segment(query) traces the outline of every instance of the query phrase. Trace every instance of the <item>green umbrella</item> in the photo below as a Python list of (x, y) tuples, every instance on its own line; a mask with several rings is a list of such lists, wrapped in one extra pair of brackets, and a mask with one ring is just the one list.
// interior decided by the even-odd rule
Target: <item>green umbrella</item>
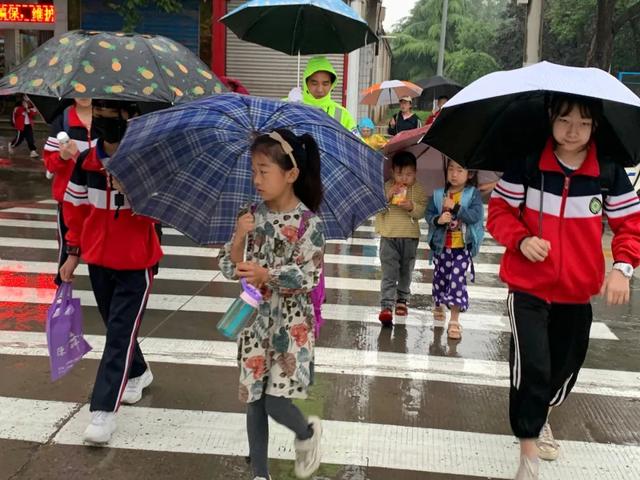
[(100, 99), (109, 99), (168, 105), (182, 103), (227, 90), (220, 81), (197, 56), (181, 44), (160, 36), (89, 31), (73, 31), (51, 39), (37, 49), (12, 71), (0, 80), (0, 91), (4, 94), (17, 92), (58, 99), (86, 97)]

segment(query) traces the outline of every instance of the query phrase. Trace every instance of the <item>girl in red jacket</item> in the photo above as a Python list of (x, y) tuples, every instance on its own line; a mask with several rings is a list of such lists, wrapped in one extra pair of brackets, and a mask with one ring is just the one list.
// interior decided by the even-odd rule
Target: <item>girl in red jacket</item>
[[(68, 229), (63, 214), (63, 203), (65, 191), (75, 166), (76, 161), (80, 154), (95, 145), (96, 141), (92, 139), (91, 130), (92, 108), (92, 102), (90, 98), (74, 99), (74, 104), (68, 107), (51, 122), (50, 135), (47, 140), (44, 149), (44, 161), (47, 172), (53, 173), (52, 193), (54, 198), (58, 203), (57, 226), (57, 234), (59, 246), (58, 259), (59, 268), (64, 264), (67, 258), (65, 237)], [(56, 136), (61, 132), (67, 133), (69, 140), (61, 143)], [(61, 280), (58, 273), (55, 280), (56, 285), (60, 285)]]
[[(500, 277), (509, 287), (508, 308), (512, 331), (510, 359), (510, 421), (513, 432), (520, 439), (521, 459), (516, 480), (538, 479), (538, 458), (553, 460), (558, 457), (558, 447), (548, 423), (550, 408), (561, 404), (574, 386), (587, 352), (592, 315), (590, 298), (601, 291), (611, 306), (623, 304), (629, 301), (629, 281), (640, 260), (640, 202), (629, 181), (623, 167), (604, 157), (599, 158), (597, 146), (593, 136), (602, 116), (602, 103), (598, 100), (566, 95), (555, 95), (549, 109), (552, 134), (541, 154), (513, 164), (497, 185), (490, 200), (487, 228), (496, 239), (508, 248), (501, 262)], [(605, 263), (602, 248), (603, 210), (613, 233), (612, 248), (614, 260), (613, 270), (605, 277)]]
[(8, 150), (10, 154), (14, 154), (14, 149), (26, 140), (29, 148), (31, 157), (36, 158), (39, 156), (36, 149), (32, 125), (37, 114), (37, 110), (34, 105), (30, 102), (26, 96), (19, 95), (17, 99), (16, 104), (12, 113), (12, 123), (16, 131), (16, 138), (8, 144)]

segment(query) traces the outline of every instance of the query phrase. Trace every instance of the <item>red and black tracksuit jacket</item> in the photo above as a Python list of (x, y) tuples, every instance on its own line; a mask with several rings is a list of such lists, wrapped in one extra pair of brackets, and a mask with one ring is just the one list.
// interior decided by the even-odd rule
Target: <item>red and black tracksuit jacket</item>
[(115, 198), (117, 191), (109, 187), (102, 161), (108, 160), (99, 141), (96, 147), (84, 152), (78, 158), (64, 195), (64, 216), (69, 230), (66, 235), (67, 244), (72, 247), (80, 247), (82, 259), (87, 263), (117, 270), (136, 270), (150, 268), (156, 264), (163, 255), (154, 225), (155, 221), (143, 216), (135, 215), (125, 196), (123, 205), (117, 208)]
[[(514, 164), (514, 168), (506, 173), (496, 187), (490, 200), (487, 227), (496, 240), (507, 248), (501, 264), (500, 277), (511, 290), (530, 294), (550, 303), (588, 303), (591, 297), (599, 292), (604, 279), (605, 263), (601, 243), (604, 213), (613, 232), (612, 250), (614, 262), (626, 262), (636, 267), (640, 262), (640, 201), (622, 166), (616, 166), (614, 181), (604, 199), (599, 179), (600, 171), (595, 142), (590, 145), (586, 159), (581, 167), (573, 173), (567, 175), (554, 154), (553, 143), (550, 139), (541, 155), (536, 175), (529, 177), (525, 161)], [(544, 178), (542, 237), (550, 242), (551, 249), (546, 261), (535, 264), (526, 259), (518, 247), (525, 237), (538, 235), (540, 229), (539, 220), (542, 174)]]
[[(554, 153), (553, 142), (549, 140), (535, 169), (535, 161), (514, 162), (514, 168), (506, 173), (495, 188), (490, 201), (487, 228), (497, 240), (508, 248), (501, 263), (500, 277), (511, 289), (507, 303), (512, 332), (510, 346), (510, 396), (509, 411), (511, 427), (517, 438), (536, 439), (547, 419), (549, 407), (562, 404), (575, 385), (588, 350), (592, 313), (590, 298), (600, 290), (604, 278), (605, 264), (602, 248), (602, 214), (606, 215), (614, 235), (612, 245), (614, 260), (637, 266), (640, 258), (640, 202), (622, 166), (612, 165), (611, 170), (604, 161), (606, 183), (601, 180), (596, 144), (590, 144), (586, 158), (579, 170), (571, 171), (562, 165)], [(525, 258), (518, 247), (526, 237), (540, 235), (551, 244), (548, 257), (542, 262), (533, 263)]]
[(34, 107), (26, 108), (22, 105), (17, 105), (14, 109), (12, 113), (12, 122), (14, 126), (17, 131), (22, 132), (25, 128), (26, 122), (25, 115), (28, 115), (30, 121), (30, 125), (33, 125), (34, 120), (37, 115), (37, 111)]

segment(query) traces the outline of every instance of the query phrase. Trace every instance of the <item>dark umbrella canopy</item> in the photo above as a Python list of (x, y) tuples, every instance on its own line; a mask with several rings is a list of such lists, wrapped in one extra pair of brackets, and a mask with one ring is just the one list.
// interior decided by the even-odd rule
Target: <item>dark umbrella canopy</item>
[(32, 94), (28, 96), (41, 115), (48, 124), (52, 123), (55, 118), (63, 112), (65, 108), (66, 108), (74, 103), (72, 99), (60, 99), (53, 97), (49, 97)]
[(442, 76), (437, 75), (427, 79), (416, 82), (424, 90), (418, 100), (419, 109), (430, 109), (433, 101), (434, 100), (442, 96), (452, 97), (464, 88), (459, 84)]
[(306, 54), (347, 53), (368, 44), (377, 41), (377, 37), (365, 21), (350, 7), (341, 0), (253, 0), (245, 3), (220, 20), (235, 33), (240, 39), (271, 48), (289, 55)]
[(180, 44), (161, 36), (85, 31), (73, 31), (51, 39), (37, 49), (9, 74), (0, 80), (0, 90), (60, 99), (82, 97), (168, 104), (181, 103), (227, 90), (204, 63), (190, 51)]
[(535, 65), (507, 72), (496, 72), (483, 77), (462, 90), (445, 105), (436, 121), (424, 137), (423, 142), (438, 149), (468, 168), (503, 172), (510, 162), (521, 160), (528, 154), (541, 151), (551, 133), (548, 109), (550, 99), (555, 94), (570, 94), (602, 100), (603, 116), (594, 136), (600, 153), (607, 155), (623, 166), (634, 166), (640, 162), (640, 99), (624, 85), (604, 71), (593, 68), (569, 67), (542, 62)]

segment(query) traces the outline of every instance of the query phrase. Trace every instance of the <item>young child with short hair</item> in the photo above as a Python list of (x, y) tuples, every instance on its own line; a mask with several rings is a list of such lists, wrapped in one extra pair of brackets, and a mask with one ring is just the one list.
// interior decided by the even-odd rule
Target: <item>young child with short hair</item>
[(426, 192), (416, 178), (417, 163), (414, 155), (409, 152), (401, 151), (392, 158), (392, 178), (384, 185), (389, 205), (387, 209), (376, 216), (376, 231), (381, 237), (379, 254), (382, 268), (381, 291), (381, 309), (379, 319), (383, 326), (392, 326), (395, 307), (395, 315), (405, 317), (408, 313), (411, 279), (415, 264), (420, 235), (419, 220), (424, 216), (427, 200)]

